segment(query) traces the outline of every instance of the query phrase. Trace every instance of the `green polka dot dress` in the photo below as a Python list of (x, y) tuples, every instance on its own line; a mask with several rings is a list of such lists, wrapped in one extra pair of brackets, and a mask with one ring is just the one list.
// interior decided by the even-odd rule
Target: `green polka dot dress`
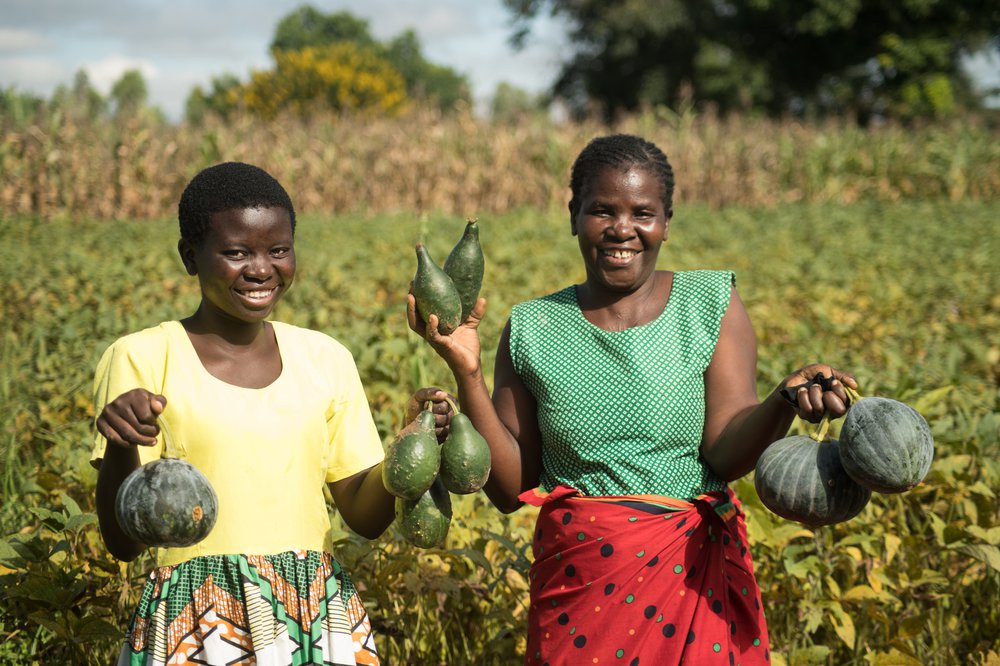
[(515, 370), (535, 399), (542, 440), (541, 490), (547, 491), (563, 484), (591, 496), (654, 494), (687, 499), (727, 487), (708, 467), (699, 452), (705, 416), (704, 373), (712, 357), (735, 280), (733, 272), (698, 270), (675, 273), (668, 302), (661, 314), (650, 323), (620, 331), (606, 331), (588, 322), (581, 310), (573, 286), (547, 296), (515, 305), (510, 318), (510, 350)]

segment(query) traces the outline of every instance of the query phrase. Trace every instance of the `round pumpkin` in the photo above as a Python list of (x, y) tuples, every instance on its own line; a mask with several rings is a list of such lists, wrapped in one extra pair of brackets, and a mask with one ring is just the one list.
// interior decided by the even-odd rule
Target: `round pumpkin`
[(929, 425), (917, 411), (905, 403), (882, 397), (866, 397), (857, 401), (849, 408), (839, 435), (841, 460), (845, 470), (856, 481), (870, 490), (882, 493), (897, 493), (909, 490), (921, 482), (929, 471), (934, 454), (934, 443)]
[(755, 470), (755, 487), (763, 505), (777, 515), (813, 527), (843, 522), (857, 515), (870, 500), (871, 491), (856, 483), (846, 472), (841, 464), (837, 440), (820, 442), (808, 436), (794, 435), (774, 442), (760, 455)]
[(149, 546), (160, 547), (185, 547), (193, 545), (204, 539), (215, 525), (218, 512), (217, 496), (206, 476), (189, 462), (178, 459), (157, 459), (139, 467), (128, 476), (119, 488), (115, 506), (118, 523), (124, 532), (132, 539)]

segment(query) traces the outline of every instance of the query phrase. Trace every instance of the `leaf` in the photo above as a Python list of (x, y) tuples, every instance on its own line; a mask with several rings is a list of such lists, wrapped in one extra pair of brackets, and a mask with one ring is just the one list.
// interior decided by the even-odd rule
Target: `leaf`
[(967, 555), (987, 564), (995, 570), (1000, 572), (1000, 547), (994, 545), (978, 544), (965, 545), (955, 548), (957, 551)]
[(943, 386), (925, 393), (911, 402), (910, 406), (922, 415), (926, 415), (931, 409), (935, 405), (946, 400), (950, 393), (954, 390), (954, 386)]
[(924, 666), (924, 662), (912, 656), (903, 653), (894, 648), (887, 652), (880, 652), (875, 654), (872, 662), (872, 666)]
[(492, 565), (482, 552), (474, 549), (462, 548), (464, 549), (456, 549), (451, 551), (452, 553), (466, 557), (478, 566), (486, 571), (491, 577), (493, 574)]
[(815, 574), (819, 572), (821, 565), (819, 558), (815, 555), (811, 555), (796, 562), (785, 561), (785, 568), (787, 573), (797, 578), (803, 579), (807, 577), (811, 574)]
[(844, 601), (851, 601), (874, 600), (879, 599), (880, 595), (871, 587), (866, 585), (859, 585), (852, 588), (842, 595), (841, 600)]
[(79, 642), (85, 642), (96, 641), (106, 639), (117, 639), (121, 637), (121, 630), (105, 620), (91, 615), (87, 615), (74, 622), (71, 628), (74, 639)]
[(839, 603), (834, 602), (829, 604), (830, 616), (834, 629), (838, 636), (845, 644), (849, 648), (853, 648), (856, 640), (856, 633), (853, 621), (849, 614), (845, 612), (843, 608)]
[(890, 564), (898, 551), (902, 541), (896, 534), (886, 533), (884, 540), (885, 542), (886, 564)]
[(985, 542), (990, 545), (1000, 545), (1000, 526), (992, 527), (988, 529), (984, 529), (977, 525), (971, 525), (965, 529), (971, 535)]
[(819, 645), (815, 645), (807, 648), (801, 648), (793, 651), (789, 656), (789, 663), (795, 666), (818, 666), (826, 663), (830, 650), (827, 646)]
[(82, 512), (78, 504), (74, 499), (64, 492), (60, 492), (59, 495), (63, 506), (67, 511), (69, 516), (76, 516), (81, 514)]

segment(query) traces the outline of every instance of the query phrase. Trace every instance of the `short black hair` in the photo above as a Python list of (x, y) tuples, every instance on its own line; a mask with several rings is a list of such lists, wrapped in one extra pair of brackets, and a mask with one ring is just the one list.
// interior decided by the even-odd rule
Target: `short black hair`
[(580, 153), (572, 166), (570, 184), (572, 196), (569, 206), (571, 215), (575, 217), (578, 212), (587, 187), (598, 172), (607, 167), (625, 169), (633, 167), (640, 167), (649, 170), (660, 182), (663, 188), (664, 202), (666, 210), (672, 209), (672, 199), (674, 188), (674, 177), (672, 168), (665, 154), (654, 144), (640, 137), (626, 134), (615, 134), (592, 139)]
[(183, 192), (178, 205), (178, 215), (181, 238), (197, 245), (204, 239), (212, 214), (231, 209), (278, 207), (286, 209), (290, 217), (293, 236), (295, 228), (295, 212), (290, 196), (279, 182), (260, 167), (240, 162), (225, 162), (203, 169), (191, 180)]

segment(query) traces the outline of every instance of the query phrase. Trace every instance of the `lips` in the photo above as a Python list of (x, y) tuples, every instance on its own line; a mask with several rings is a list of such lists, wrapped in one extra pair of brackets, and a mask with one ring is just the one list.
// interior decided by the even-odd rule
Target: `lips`
[(635, 257), (639, 255), (639, 251), (630, 249), (615, 248), (609, 249), (601, 249), (599, 252), (600, 255), (608, 264), (621, 266), (630, 263)]
[(245, 290), (235, 289), (234, 291), (244, 300), (254, 304), (263, 304), (270, 300), (277, 291), (277, 288), (270, 288), (268, 289), (253, 289)]

